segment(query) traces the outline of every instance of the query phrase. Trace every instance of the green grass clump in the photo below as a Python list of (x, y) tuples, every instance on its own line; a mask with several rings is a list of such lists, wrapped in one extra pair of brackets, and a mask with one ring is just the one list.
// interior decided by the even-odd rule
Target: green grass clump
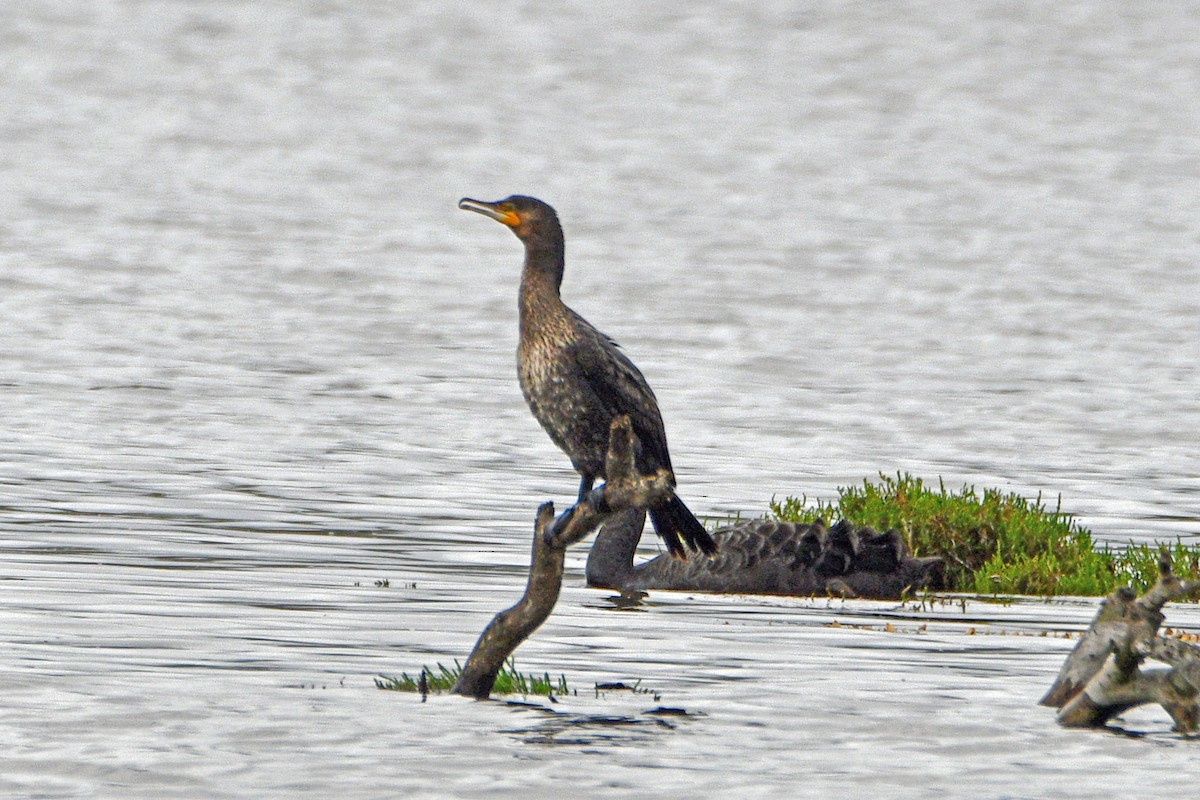
[[(990, 488), (979, 494), (973, 486), (950, 492), (940, 480), (935, 490), (906, 473), (893, 477), (881, 475), (878, 482), (864, 481), (862, 487), (840, 487), (837, 502), (809, 505), (805, 497), (771, 501), (770, 515), (784, 521), (811, 522), (820, 517), (831, 523), (840, 519), (882, 530), (899, 528), (914, 555), (940, 555), (945, 559), (947, 588), (952, 591), (1050, 596), (1061, 595), (1103, 595), (1124, 584), (1140, 590), (1156, 580), (1160, 547), (1131, 544), (1126, 549), (1097, 548), (1090, 532), (1061, 510), (1061, 498), (1053, 510), (1044, 507), (1041, 497), (1031, 500)], [(1178, 574), (1195, 574), (1200, 567), (1200, 550), (1177, 542), (1170, 551)]]
[[(514, 661), (511, 657), (500, 670), (492, 690), (493, 694), (541, 695), (545, 696), (570, 694), (565, 676), (561, 674), (556, 682), (547, 672), (541, 677), (525, 674), (516, 670)], [(438, 663), (436, 671), (425, 667), (415, 677), (403, 672), (400, 677), (380, 676), (375, 679), (376, 686), (383, 690), (431, 693), (443, 693), (452, 689), (462, 671), (462, 667), (456, 659), (453, 669)], [(421, 688), (423, 675), (425, 688)]]

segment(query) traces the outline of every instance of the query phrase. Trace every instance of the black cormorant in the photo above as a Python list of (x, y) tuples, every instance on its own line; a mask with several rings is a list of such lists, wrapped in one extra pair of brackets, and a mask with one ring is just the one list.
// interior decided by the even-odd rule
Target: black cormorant
[[(525, 245), (525, 261), (520, 283), (518, 369), (520, 386), (532, 413), (581, 475), (579, 497), (581, 501), (598, 477), (604, 478), (610, 426), (616, 415), (629, 414), (637, 440), (636, 465), (646, 475), (661, 469), (672, 470), (662, 418), (654, 395), (640, 371), (614, 342), (565, 305), (559, 297), (564, 268), (564, 236), (554, 208), (535, 198), (516, 195), (493, 203), (463, 198), (458, 207), (486, 215), (508, 226)], [(685, 546), (713, 555), (718, 550), (713, 539), (680, 499), (672, 493), (671, 499), (648, 510), (653, 524), (673, 555), (685, 557)]]

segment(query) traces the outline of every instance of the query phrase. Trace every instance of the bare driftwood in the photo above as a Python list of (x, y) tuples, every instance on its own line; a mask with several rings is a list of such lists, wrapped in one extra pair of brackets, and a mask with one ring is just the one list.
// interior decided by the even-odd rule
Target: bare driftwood
[(553, 502), (540, 505), (536, 517), (532, 560), (525, 594), (516, 605), (498, 614), (484, 630), (465, 664), (452, 692), (480, 699), (488, 698), (501, 667), (512, 652), (546, 620), (557, 601), (561, 587), (566, 549), (584, 538), (613, 514), (626, 509), (643, 509), (668, 496), (672, 491), (669, 472), (660, 471), (652, 475), (638, 475), (634, 465), (634, 435), (628, 416), (620, 416), (612, 423), (606, 465), (607, 482), (590, 492), (584, 499), (555, 518)]
[[(1160, 561), (1160, 580), (1139, 598), (1129, 588), (1121, 588), (1103, 600), (1099, 612), (1060, 670), (1059, 676), (1040, 704), (1059, 708), (1058, 722), (1067, 727), (1098, 727), (1127, 710), (1147, 703), (1158, 703), (1169, 713), (1178, 732), (1195, 733), (1200, 725), (1200, 647), (1157, 634), (1164, 618), (1161, 611), (1165, 603), (1200, 591), (1200, 581), (1181, 581), (1172, 571), (1170, 559), (1164, 554)], [(1168, 668), (1140, 669), (1146, 657), (1167, 664)]]

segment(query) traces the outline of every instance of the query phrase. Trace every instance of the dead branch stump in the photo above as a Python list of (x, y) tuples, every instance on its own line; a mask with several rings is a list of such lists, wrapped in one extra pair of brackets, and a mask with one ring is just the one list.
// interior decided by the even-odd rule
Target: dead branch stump
[(612, 422), (606, 464), (607, 481), (555, 519), (553, 502), (541, 505), (536, 515), (532, 557), (528, 583), (524, 594), (517, 604), (498, 614), (484, 630), (467, 660), (451, 692), (480, 699), (487, 699), (505, 661), (548, 617), (557, 601), (561, 587), (566, 549), (584, 538), (613, 514), (624, 509), (648, 507), (672, 493), (669, 473), (662, 471), (652, 475), (638, 475), (634, 462), (634, 434), (628, 416), (620, 416)]
[[(1093, 622), (1068, 657), (1050, 690), (1039, 702), (1059, 709), (1058, 722), (1067, 727), (1098, 727), (1127, 710), (1147, 703), (1158, 703), (1168, 712), (1180, 733), (1195, 733), (1200, 725), (1200, 647), (1157, 634), (1164, 619), (1162, 608), (1168, 602), (1200, 591), (1200, 581), (1183, 581), (1173, 574), (1170, 559), (1164, 554), (1160, 561), (1159, 581), (1139, 598), (1128, 588), (1119, 589), (1104, 600)], [(1146, 657), (1168, 664), (1168, 668), (1140, 669)]]

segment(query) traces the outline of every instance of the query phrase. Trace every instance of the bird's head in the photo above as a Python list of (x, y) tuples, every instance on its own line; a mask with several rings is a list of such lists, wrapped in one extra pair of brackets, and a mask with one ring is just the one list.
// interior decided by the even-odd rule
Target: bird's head
[(556, 212), (551, 206), (536, 198), (520, 195), (515, 195), (492, 203), (466, 198), (461, 199), (458, 204), (458, 208), (482, 214), (498, 221), (507, 226), (525, 243), (541, 239), (561, 239), (562, 233)]

